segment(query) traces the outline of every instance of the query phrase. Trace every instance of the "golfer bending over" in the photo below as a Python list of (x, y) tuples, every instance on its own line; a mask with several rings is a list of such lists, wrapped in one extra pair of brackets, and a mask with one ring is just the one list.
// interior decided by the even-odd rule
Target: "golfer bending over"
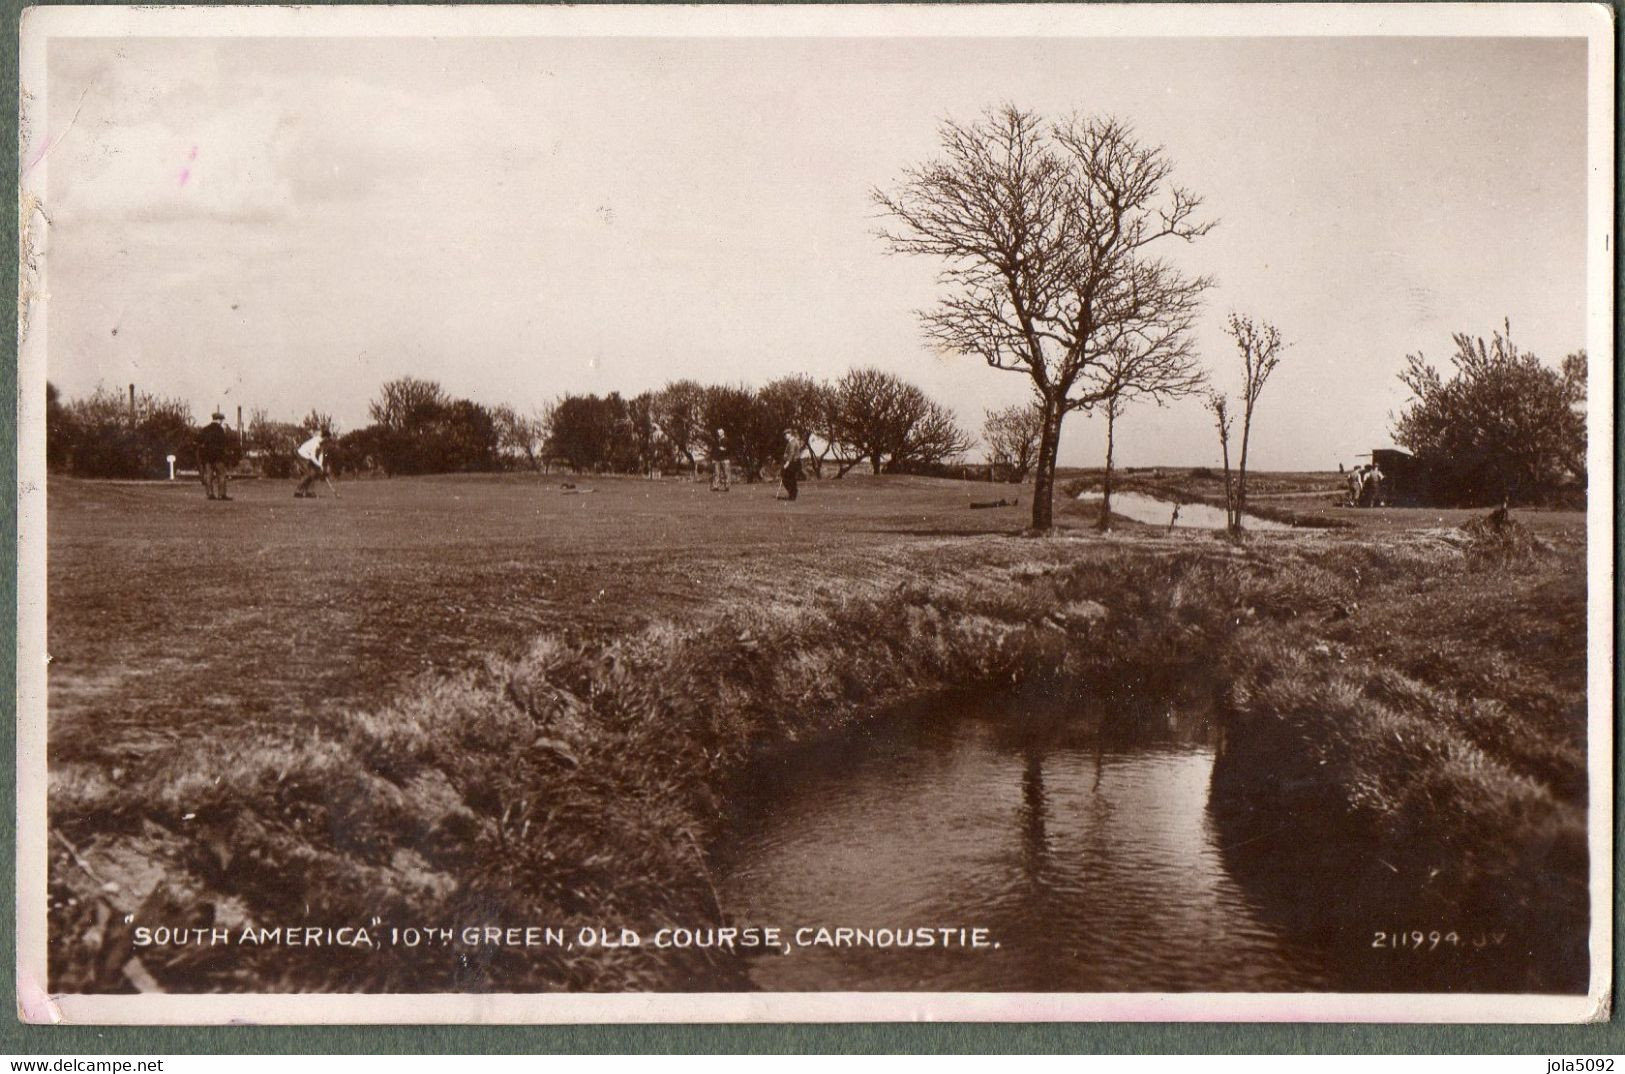
[(785, 499), (792, 502), (797, 500), (799, 483), (802, 473), (799, 453), (790, 455), (781, 470), (781, 481), (785, 494)]
[(311, 486), (323, 474), (324, 460), (323, 449), (325, 438), (323, 432), (319, 429), (297, 449), (297, 460), (302, 473), (302, 478), (294, 494), (296, 498), (316, 498)]

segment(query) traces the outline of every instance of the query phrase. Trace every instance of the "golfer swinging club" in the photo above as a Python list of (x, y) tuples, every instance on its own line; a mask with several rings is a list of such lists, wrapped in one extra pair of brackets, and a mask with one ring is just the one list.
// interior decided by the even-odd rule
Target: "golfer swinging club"
[(302, 472), (302, 478), (294, 494), (296, 498), (317, 498), (311, 487), (317, 478), (323, 476), (324, 462), (323, 450), (325, 438), (323, 431), (319, 429), (297, 449), (298, 464)]

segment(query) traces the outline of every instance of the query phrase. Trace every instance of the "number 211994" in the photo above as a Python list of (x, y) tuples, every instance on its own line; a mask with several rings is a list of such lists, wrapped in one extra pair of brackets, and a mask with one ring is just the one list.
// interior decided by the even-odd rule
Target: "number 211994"
[(1455, 948), (1469, 947), (1480, 949), (1504, 945), (1506, 938), (1506, 932), (1481, 932), (1464, 936), (1456, 930), (1415, 930), (1374, 931), (1371, 947), (1392, 950), (1431, 951), (1444, 946)]

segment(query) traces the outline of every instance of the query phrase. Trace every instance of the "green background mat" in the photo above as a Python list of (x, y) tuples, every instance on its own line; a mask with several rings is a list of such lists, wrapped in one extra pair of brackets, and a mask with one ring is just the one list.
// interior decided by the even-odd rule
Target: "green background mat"
[[(40, 1056), (114, 1054), (308, 1053), (751, 1052), (924, 1052), (1291, 1053), (1295, 1052), (1408, 1053), (1527, 1053), (1575, 1056), (1625, 1052), (1625, 1035), (1617, 1021), (1585, 1026), (1433, 1026), (1078, 1024), (689, 1025), (518, 1027), (140, 1027), (26, 1026), (11, 1014), (0, 1034), (0, 1053)], [(16, 620), (16, 500), (9, 494), (3, 500), (6, 565), (0, 583), (13, 634)], [(4, 37), (0, 44), (0, 85), (18, 86), (19, 0), (0, 0), (4, 5)], [(5, 883), (0, 944), (9, 1007), (15, 1013), (15, 887)], [(6, 876), (15, 875), (15, 767), (10, 760), (0, 768), (0, 791), (13, 810), (2, 842)], [(17, 294), (17, 212), (5, 213), (2, 291)], [(0, 455), (5, 485), (16, 488), (15, 407), (0, 415), (5, 446)], [(7, 397), (16, 392), (16, 304), (7, 300), (12, 312), (0, 382)], [(1615, 874), (1620, 872), (1619, 755), (1615, 750)], [(8, 758), (15, 758), (15, 690), (7, 690)], [(18, 115), (8, 107), (3, 122), (5, 145), (16, 146)], [(17, 164), (6, 170), (5, 203), (17, 206)], [(0, 649), (6, 679), (15, 683), (15, 647)], [(1614, 980), (1619, 979), (1621, 945), (1615, 940)], [(1622, 0), (1610, 0), (1617, 26)], [(1615, 68), (1621, 65), (1616, 33)], [(1621, 517), (1616, 497), (1616, 529)]]

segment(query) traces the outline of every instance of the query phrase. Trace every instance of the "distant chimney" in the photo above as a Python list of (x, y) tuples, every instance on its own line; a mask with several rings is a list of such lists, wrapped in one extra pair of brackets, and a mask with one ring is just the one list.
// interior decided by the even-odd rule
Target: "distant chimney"
[(241, 443), (243, 434), (243, 422), (242, 407), (240, 403), (236, 408), (237, 416), (237, 431), (239, 443)]
[(132, 382), (129, 386), (129, 410), (130, 420), (132, 427), (136, 424), (136, 390), (135, 386)]

